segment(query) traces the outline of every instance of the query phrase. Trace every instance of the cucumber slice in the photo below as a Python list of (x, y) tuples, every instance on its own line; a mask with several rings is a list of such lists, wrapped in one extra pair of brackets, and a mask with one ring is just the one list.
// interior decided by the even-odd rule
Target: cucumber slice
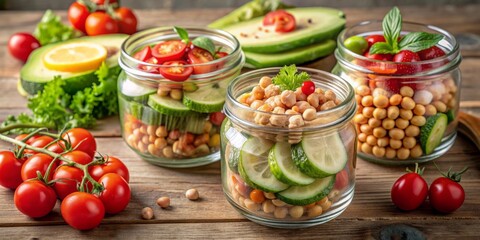
[(160, 96), (156, 94), (150, 94), (148, 100), (148, 105), (160, 113), (171, 116), (186, 116), (190, 114), (191, 112), (189, 108), (188, 108), (179, 101), (173, 99), (169, 97)]
[(329, 135), (320, 137), (304, 137), (302, 141), (292, 147), (292, 156), (295, 163), (302, 173), (314, 178), (321, 178), (335, 174), (341, 171), (345, 166), (348, 160), (347, 151), (338, 133), (334, 133)]
[(194, 111), (206, 113), (217, 112), (222, 110), (225, 100), (226, 89), (217, 84), (200, 87), (195, 91), (191, 92), (184, 92), (183, 100), (183, 104), (190, 109)]
[(121, 88), (121, 92), (125, 97), (127, 100), (136, 101), (142, 103), (146, 103), (150, 95), (156, 92), (158, 90), (157, 89), (150, 87), (138, 84), (123, 75), (126, 73), (122, 71), (121, 76), (120, 74), (119, 78), (125, 77), (127, 79), (123, 82), (123, 86)]
[(290, 186), (283, 183), (276, 179), (274, 175), (270, 171), (267, 156), (273, 143), (263, 139), (252, 137), (247, 140), (243, 145), (240, 152), (240, 156), (238, 166), (239, 173), (246, 183), (252, 187), (268, 192), (278, 192), (286, 189)]
[(312, 183), (316, 180), (302, 173), (297, 167), (292, 159), (291, 148), (290, 144), (285, 142), (277, 142), (274, 146), (270, 151), (268, 157), (268, 161), (270, 168), (270, 170), (275, 177), (282, 182), (289, 185), (307, 185)]
[(276, 193), (276, 197), (286, 203), (294, 205), (307, 205), (318, 201), (322, 199), (329, 194), (333, 187), (335, 182), (335, 175), (334, 175), (323, 178), (319, 178), (312, 183), (306, 186), (293, 186), (283, 191)]
[(448, 119), (448, 123), (453, 122), (455, 119), (455, 113), (453, 109), (450, 109), (450, 110), (446, 112), (447, 117)]
[(420, 141), (423, 152), (427, 155), (432, 153), (436, 147), (440, 145), (442, 139), (448, 124), (448, 118), (446, 114), (441, 113), (437, 113), (437, 114), (429, 117), (426, 122), (424, 126), (421, 127), (420, 134)]

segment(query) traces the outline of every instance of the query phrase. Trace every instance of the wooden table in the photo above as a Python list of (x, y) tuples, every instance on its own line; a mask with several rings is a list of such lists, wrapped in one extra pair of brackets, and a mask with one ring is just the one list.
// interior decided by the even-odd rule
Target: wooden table
[[(40, 220), (32, 220), (17, 211), (13, 203), (13, 192), (0, 188), (0, 239), (26, 239), (30, 238), (55, 239), (91, 238), (100, 239), (114, 238), (135, 239), (197, 239), (256, 238), (295, 239), (299, 238), (312, 239), (328, 238), (343, 239), (377, 239), (381, 231), (396, 224), (403, 224), (421, 231), (428, 239), (471, 239), (480, 237), (480, 152), (471, 141), (460, 135), (452, 149), (436, 162), (445, 168), (452, 166), (455, 171), (467, 166), (471, 168), (463, 175), (462, 182), (466, 192), (465, 204), (454, 213), (446, 215), (434, 213), (427, 204), (412, 212), (401, 212), (393, 206), (390, 197), (390, 189), (394, 181), (403, 174), (404, 167), (388, 167), (376, 165), (359, 159), (357, 166), (357, 180), (354, 200), (344, 213), (334, 220), (319, 226), (298, 230), (283, 230), (264, 227), (248, 221), (235, 211), (225, 200), (220, 183), (220, 166), (218, 162), (207, 166), (190, 169), (170, 169), (155, 167), (143, 161), (128, 148), (121, 139), (117, 118), (103, 119), (93, 131), (97, 138), (98, 150), (103, 153), (120, 157), (129, 167), (131, 176), (132, 200), (126, 210), (118, 215), (106, 217), (98, 228), (84, 232), (74, 230), (64, 223), (59, 213), (59, 203), (50, 215)], [(480, 104), (478, 100), (480, 68), (480, 13), (480, 5), (470, 5), (465, 7), (443, 6), (427, 8), (405, 7), (401, 9), (405, 20), (433, 24), (452, 32), (469, 45), (464, 45), (462, 52), (464, 57), (461, 66), (463, 76), (462, 95), (462, 110), (480, 114)], [(0, 121), (8, 115), (27, 111), (26, 102), (16, 91), (16, 83), (21, 65), (7, 54), (7, 39), (12, 33), (21, 31), (32, 32), (43, 12), (7, 12), (0, 12)], [(141, 28), (169, 25), (191, 26), (203, 26), (230, 10), (222, 9), (171, 12), (160, 10), (137, 11)], [(370, 9), (344, 9), (349, 25), (362, 20), (381, 19), (389, 8)], [(163, 210), (156, 206), (155, 201), (160, 196), (170, 196), (172, 204), (172, 209)], [(184, 192), (190, 188), (198, 188), (202, 200), (194, 202), (185, 199)], [(432, 164), (426, 164), (425, 178), (429, 184), (439, 175)], [(141, 209), (147, 206), (154, 208), (155, 220), (141, 220)], [(11, 148), (8, 144), (0, 143), (0, 149)], [(66, 12), (59, 12), (64, 18)]]

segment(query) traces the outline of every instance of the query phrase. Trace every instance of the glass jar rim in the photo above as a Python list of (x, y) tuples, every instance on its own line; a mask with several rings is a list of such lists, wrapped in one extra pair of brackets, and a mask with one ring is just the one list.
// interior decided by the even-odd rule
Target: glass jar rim
[(234, 115), (230, 109), (231, 108), (244, 110), (253, 113), (265, 114), (271, 116), (291, 116), (293, 115), (267, 112), (251, 108), (241, 103), (235, 98), (234, 89), (238, 84), (249, 78), (259, 74), (268, 75), (266, 74), (278, 73), (281, 67), (270, 67), (272, 68), (257, 69), (240, 75), (234, 79), (232, 81), (228, 87), (227, 90), (226, 102), (224, 106), (224, 111), (229, 119), (233, 119), (243, 125), (253, 129), (262, 129), (262, 131), (270, 132), (287, 133), (317, 131), (323, 129), (328, 129), (343, 123), (347, 123), (354, 116), (356, 109), (356, 103), (354, 99), (355, 94), (352, 86), (347, 81), (340, 77), (325, 71), (303, 67), (297, 67), (298, 71), (303, 71), (309, 73), (315, 73), (322, 77), (318, 79), (310, 79), (314, 82), (321, 83), (328, 79), (332, 83), (337, 85), (336, 88), (341, 88), (345, 91), (344, 98), (338, 105), (333, 108), (316, 112), (316, 118), (326, 118), (329, 114), (333, 114), (343, 110), (345, 113), (332, 121), (328, 121), (324, 124), (319, 124), (304, 126), (296, 128), (287, 128), (257, 124)]

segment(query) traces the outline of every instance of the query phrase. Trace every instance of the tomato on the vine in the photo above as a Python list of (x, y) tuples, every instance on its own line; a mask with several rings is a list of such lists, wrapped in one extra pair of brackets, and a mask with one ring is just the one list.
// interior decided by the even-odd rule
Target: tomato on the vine
[(209, 119), (211, 123), (217, 126), (220, 126), (225, 118), (226, 117), (224, 113), (220, 112), (214, 112), (210, 114)]
[(79, 2), (75, 1), (70, 6), (68, 10), (68, 18), (70, 22), (74, 28), (83, 32), (84, 33), (86, 33), (85, 24), (86, 20), (90, 13), (87, 7)]
[(74, 128), (65, 132), (62, 136), (66, 141), (70, 143), (71, 147), (76, 150), (82, 151), (86, 153), (92, 157), (95, 155), (96, 147), (96, 142), (93, 136), (88, 130), (81, 128)]
[[(38, 171), (43, 175), (41, 176), (45, 176), (49, 165), (55, 159), (47, 154), (39, 153), (32, 156), (26, 160), (22, 167), (21, 172), (21, 176), (24, 181), (37, 177), (37, 171)], [(51, 170), (52, 171), (49, 175), (49, 180), (51, 179), (53, 172), (53, 171), (58, 165), (57, 163), (53, 163)]]
[(32, 35), (28, 33), (16, 33), (9, 38), (8, 45), (8, 49), (11, 55), (17, 59), (26, 62), (31, 52), (37, 48), (41, 46), (38, 40)]
[(89, 168), (89, 172), (92, 178), (97, 181), (104, 175), (108, 173), (115, 173), (121, 176), (128, 182), (129, 182), (129, 172), (125, 164), (119, 159), (115, 157), (110, 156), (106, 156), (106, 163), (104, 164), (98, 165), (94, 165)]
[(85, 22), (85, 26), (86, 32), (89, 36), (93, 36), (97, 35), (106, 34), (118, 33), (119, 31), (119, 27), (117, 21), (105, 12), (95, 12), (90, 14), (87, 18)]
[[(194, 47), (187, 53), (188, 62), (192, 64), (204, 64), (210, 62), (214, 60), (214, 58), (211, 53), (203, 49), (198, 47)], [(215, 66), (211, 64), (205, 64), (207, 65), (199, 66), (193, 66), (193, 73), (196, 74), (202, 74), (214, 71), (215, 70)]]
[(189, 64), (188, 63), (184, 61), (178, 60), (176, 61), (172, 61), (164, 62), (162, 67), (159, 67), (159, 71), (162, 76), (167, 79), (174, 81), (184, 81), (188, 79), (192, 73), (194, 69), (190, 66), (184, 66)]
[(92, 229), (98, 226), (101, 222), (104, 217), (105, 211), (104, 205), (100, 199), (94, 195), (84, 192), (75, 192), (70, 194), (64, 198), (61, 204), (61, 214), (63, 218), (70, 226), (79, 230), (87, 230)]
[(430, 190), (429, 195), (430, 204), (433, 208), (439, 212), (444, 213), (449, 213), (453, 212), (462, 206), (464, 202), (465, 198), (465, 192), (463, 188), (459, 183), (461, 180), (461, 175), (469, 168), (464, 168), (462, 171), (457, 173), (448, 171), (447, 174), (441, 174), (445, 177), (440, 177), (433, 181), (430, 186)]
[(180, 60), (185, 53), (187, 46), (187, 44), (180, 40), (170, 40), (168, 41), (162, 42), (155, 45), (152, 49), (152, 55), (161, 63), (169, 61), (178, 60)]
[(13, 152), (9, 151), (0, 151), (0, 185), (6, 188), (12, 189), (13, 190), (17, 188), (23, 181), (21, 175), (21, 171), (23, 162), (18, 160)]
[[(78, 187), (81, 182), (84, 175), (83, 171), (79, 168), (68, 166), (59, 166), (55, 171), (52, 178), (55, 182), (53, 187), (59, 199), (61, 200), (71, 193), (78, 191)], [(86, 186), (90, 187), (87, 190), (91, 190), (91, 184)]]
[(52, 211), (56, 203), (57, 198), (54, 190), (43, 182), (39, 180), (35, 179), (33, 180), (29, 180), (24, 182), (18, 186), (14, 194), (14, 202), (17, 209), (24, 214), (28, 216), (33, 218), (37, 218), (45, 216)]
[(275, 31), (278, 32), (290, 32), (296, 29), (296, 24), (295, 17), (291, 14), (284, 10), (280, 9), (275, 11), (270, 12), (266, 15), (265, 16), (263, 20), (263, 25), (266, 26), (274, 25), (275, 27)]
[(403, 175), (395, 182), (391, 190), (391, 197), (393, 202), (399, 209), (407, 211), (413, 210), (417, 208), (424, 202), (427, 197), (428, 193), (428, 186), (426, 182), (421, 175), (423, 170), (420, 170), (416, 164), (415, 172), (410, 172)]
[(115, 10), (115, 13), (118, 18), (119, 31), (122, 33), (128, 34), (132, 34), (136, 32), (137, 30), (137, 19), (135, 15), (131, 9), (126, 7), (120, 7)]
[[(27, 141), (29, 145), (39, 148), (43, 148), (55, 140), (52, 137), (48, 136), (40, 136), (32, 140), (30, 139)], [(28, 153), (36, 153), (36, 151), (28, 149), (27, 149), (23, 152)]]
[(101, 177), (98, 181), (100, 184), (104, 186), (104, 190), (100, 193), (99, 198), (104, 203), (106, 213), (113, 214), (119, 213), (125, 209), (130, 201), (131, 195), (131, 191), (129, 186), (127, 182), (124, 178), (119, 175), (115, 173), (107, 173)]
[(63, 153), (63, 157), (73, 162), (85, 165), (93, 161), (93, 158), (85, 152), (77, 150), (73, 150), (75, 151), (68, 152), (64, 154)]

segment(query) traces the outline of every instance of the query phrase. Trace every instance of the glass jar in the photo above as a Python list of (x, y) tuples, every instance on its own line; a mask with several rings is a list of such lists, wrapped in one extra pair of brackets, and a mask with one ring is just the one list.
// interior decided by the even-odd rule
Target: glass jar
[(123, 138), (127, 145), (146, 161), (159, 166), (177, 168), (194, 167), (208, 164), (219, 160), (220, 142), (219, 134), (222, 114), (222, 110), (228, 84), (234, 78), (239, 75), (244, 62), (244, 55), (236, 38), (227, 32), (219, 30), (199, 28), (186, 28), (191, 39), (201, 36), (206, 36), (214, 42), (216, 48), (228, 53), (228, 55), (206, 63), (185, 65), (187, 67), (200, 68), (204, 73), (190, 75), (186, 81), (174, 81), (164, 78), (159, 72), (168, 66), (143, 62), (133, 58), (134, 54), (145, 48), (167, 40), (181, 40), (171, 26), (149, 29), (133, 34), (123, 43), (119, 63), (123, 71), (119, 76), (118, 85), (119, 111)]
[(374, 60), (355, 53), (346, 48), (344, 41), (351, 36), (357, 35), (363, 37), (375, 34), (382, 34), (382, 21), (367, 21), (346, 29), (340, 33), (337, 41), (338, 47), (334, 53), (338, 63), (332, 72), (348, 81), (355, 88), (358, 107), (354, 120), (358, 134), (358, 156), (363, 159), (377, 163), (391, 165), (399, 165), (426, 162), (439, 157), (450, 149), (454, 143), (457, 132), (457, 118), (459, 106), (461, 77), (459, 67), (461, 57), (458, 43), (452, 35), (444, 30), (435, 26), (404, 22), (402, 28), (401, 36), (411, 32), (424, 32), (441, 34), (444, 38), (436, 45), (445, 52), (445, 56), (423, 61), (403, 63)]
[[(353, 89), (346, 81), (332, 74), (314, 69), (302, 68), (297, 69), (308, 73), (317, 88), (333, 91), (339, 101), (337, 106), (327, 110), (316, 112), (316, 118), (300, 127), (290, 128), (286, 126), (292, 123), (293, 115), (260, 111), (245, 105), (238, 100), (239, 96), (252, 90), (263, 76), (273, 77), (278, 73), (280, 68), (268, 68), (248, 72), (234, 79), (228, 88), (226, 102), (224, 109), (227, 119), (223, 122), (221, 132), (222, 182), (224, 192), (229, 203), (248, 219), (263, 225), (282, 228), (301, 228), (321, 224), (333, 219), (345, 210), (353, 198), (355, 181), (356, 147), (356, 131), (351, 121), (356, 111)], [(304, 172), (314, 169), (306, 165), (296, 165), (301, 158), (302, 152), (306, 154), (316, 165), (315, 169), (321, 169), (322, 174), (305, 178)], [(272, 125), (275, 119), (282, 119), (286, 124)]]

